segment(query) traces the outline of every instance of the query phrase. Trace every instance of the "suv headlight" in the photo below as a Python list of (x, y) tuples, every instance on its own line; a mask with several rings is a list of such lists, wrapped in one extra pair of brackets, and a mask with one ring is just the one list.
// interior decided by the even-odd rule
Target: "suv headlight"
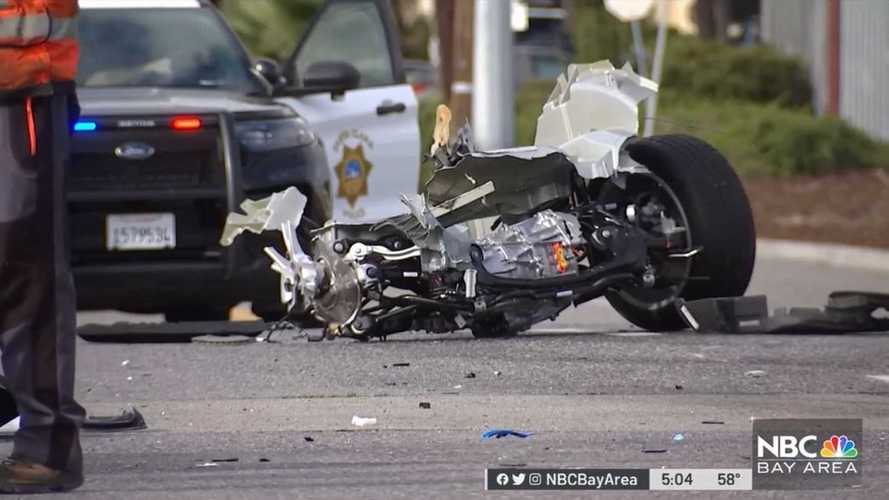
[(248, 150), (254, 152), (264, 152), (293, 147), (306, 146), (313, 143), (316, 139), (314, 133), (309, 129), (308, 124), (304, 119), (297, 117), (283, 119), (256, 121), (244, 121), (235, 123), (235, 130), (239, 143)]

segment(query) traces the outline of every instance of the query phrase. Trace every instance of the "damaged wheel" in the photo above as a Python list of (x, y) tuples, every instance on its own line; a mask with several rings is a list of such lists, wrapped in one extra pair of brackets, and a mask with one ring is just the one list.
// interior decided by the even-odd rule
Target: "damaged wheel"
[[(690, 300), (713, 297), (730, 297), (744, 295), (751, 277), (755, 258), (755, 228), (749, 203), (740, 181), (727, 160), (709, 144), (687, 135), (665, 135), (635, 140), (626, 148), (632, 159), (648, 168), (653, 175), (635, 174), (628, 176), (625, 191), (611, 185), (601, 190), (600, 199), (632, 204), (636, 223), (655, 236), (670, 236), (670, 232), (677, 232), (679, 245), (663, 255), (651, 254), (651, 261), (658, 279), (652, 288), (628, 288), (606, 294), (607, 300), (627, 320), (645, 329), (667, 331), (682, 329), (686, 327), (675, 308), (675, 301), (679, 298)], [(700, 248), (700, 252), (690, 258), (682, 258), (680, 254)]]

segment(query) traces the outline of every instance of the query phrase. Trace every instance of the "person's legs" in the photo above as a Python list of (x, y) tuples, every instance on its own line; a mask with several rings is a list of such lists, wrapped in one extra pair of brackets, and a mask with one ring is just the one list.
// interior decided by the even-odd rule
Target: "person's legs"
[[(69, 148), (68, 115), (65, 95), (32, 99), (33, 126), (29, 125), (24, 105), (0, 106), (0, 347), (7, 387), (16, 400), (21, 417), (20, 428), (15, 437), (13, 458), (65, 472), (70, 486), (76, 486), (74, 479), (82, 477), (82, 460), (78, 429), (85, 412), (74, 400), (75, 308), (74, 289), (68, 262), (67, 227), (65, 217), (64, 180)], [(36, 152), (29, 149), (29, 128), (36, 133)], [(4, 472), (0, 469), (0, 490), (4, 489)]]

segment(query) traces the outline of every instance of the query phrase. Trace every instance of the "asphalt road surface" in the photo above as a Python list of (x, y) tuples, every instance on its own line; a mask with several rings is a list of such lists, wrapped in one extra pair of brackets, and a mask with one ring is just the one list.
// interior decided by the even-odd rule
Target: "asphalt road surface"
[[(467, 334), (443, 335), (409, 334), (367, 344), (343, 339), (312, 344), (294, 334), (282, 335), (277, 343), (132, 345), (79, 343), (78, 395), (92, 414), (111, 414), (131, 403), (144, 413), (150, 429), (136, 432), (83, 436), (88, 478), (77, 496), (109, 498), (397, 498), (550, 497), (555, 493), (484, 492), (483, 474), (486, 467), (621, 467), (750, 468), (752, 417), (844, 417), (865, 419), (863, 482), (855, 490), (790, 493), (798, 498), (885, 498), (889, 487), (889, 337), (884, 334), (850, 335), (743, 335), (662, 334), (639, 331), (598, 301), (513, 339), (477, 341)], [(822, 306), (829, 291), (841, 289), (889, 290), (889, 275), (783, 261), (761, 261), (750, 292), (768, 294), (771, 306)], [(532, 437), (482, 441), (479, 434), (490, 426), (532, 432)], [(711, 498), (715, 493), (612, 493), (608, 496)], [(83, 313), (79, 322), (108, 322), (121, 317), (113, 313)], [(788, 492), (756, 491), (718, 496), (784, 498)], [(377, 424), (359, 428), (351, 424), (353, 416), (377, 418)], [(559, 492), (559, 498), (590, 497), (594, 492)]]

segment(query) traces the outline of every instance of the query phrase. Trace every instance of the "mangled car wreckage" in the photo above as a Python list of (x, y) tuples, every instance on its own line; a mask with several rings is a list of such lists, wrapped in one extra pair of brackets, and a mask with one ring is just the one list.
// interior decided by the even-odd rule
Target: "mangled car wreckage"
[(415, 329), (439, 333), (469, 328), (476, 337), (509, 336), (558, 315), (562, 310), (604, 296), (623, 317), (645, 329), (674, 330), (685, 326), (676, 309), (676, 301), (743, 295), (751, 277), (755, 253), (755, 232), (750, 208), (741, 183), (724, 157), (706, 143), (683, 134), (637, 138), (639, 102), (657, 92), (657, 84), (635, 74), (631, 68), (616, 69), (608, 62), (570, 66), (544, 105), (533, 146), (482, 152), (474, 147), (468, 125), (449, 137), (449, 111), (440, 106), (431, 160), (436, 170), (420, 195), (404, 195), (405, 214), (359, 224), (329, 223), (321, 228), (299, 228), (305, 199), (294, 187), (264, 200), (244, 203), (244, 214), (231, 214), (222, 241), (228, 245), (241, 231), (281, 230), (287, 253), (268, 247), (273, 269), (281, 274), (281, 294), (294, 316), (308, 313), (327, 325), (327, 334), (367, 339)]

